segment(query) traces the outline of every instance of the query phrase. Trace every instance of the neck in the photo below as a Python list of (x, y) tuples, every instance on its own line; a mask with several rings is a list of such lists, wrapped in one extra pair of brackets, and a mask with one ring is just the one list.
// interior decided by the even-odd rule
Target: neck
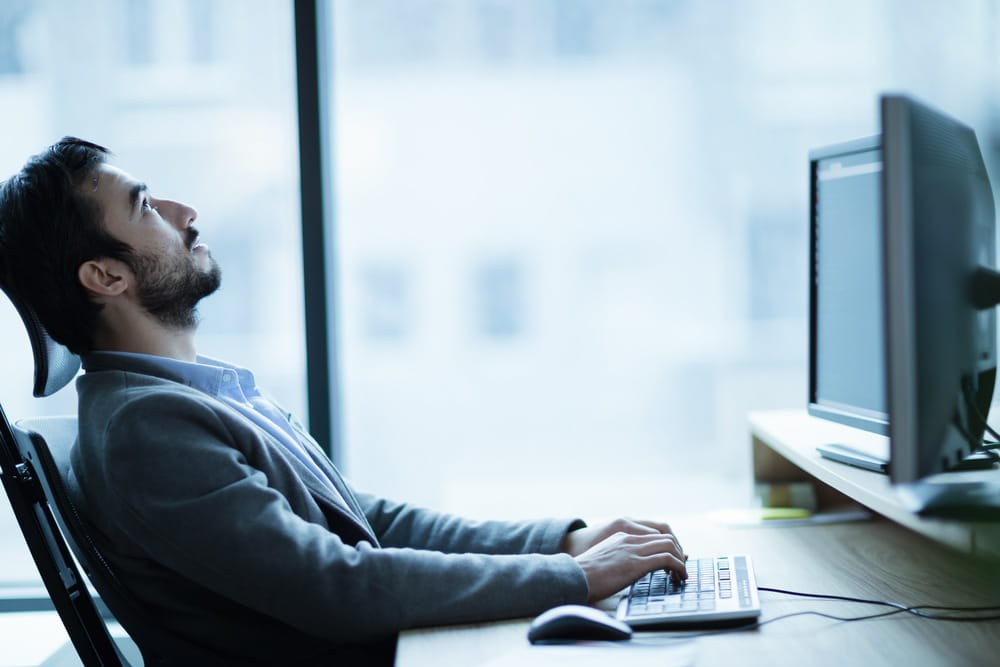
[(114, 351), (147, 354), (192, 362), (196, 360), (195, 327), (180, 329), (167, 327), (151, 316), (144, 313), (140, 316), (127, 318), (130, 321), (116, 323), (104, 318), (94, 335), (93, 351)]

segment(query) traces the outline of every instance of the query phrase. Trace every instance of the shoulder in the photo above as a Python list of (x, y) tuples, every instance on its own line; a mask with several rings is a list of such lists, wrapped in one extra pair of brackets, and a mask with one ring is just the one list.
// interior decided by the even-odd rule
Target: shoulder
[(78, 462), (82, 472), (92, 480), (96, 477), (108, 480), (109, 484), (125, 494), (125, 487), (135, 487), (149, 494), (157, 484), (174, 484), (179, 479), (212, 481), (220, 474), (228, 475), (227, 480), (250, 473), (241, 470), (246, 462), (241, 444), (247, 435), (237, 427), (238, 422), (221, 402), (199, 391), (175, 382), (138, 374), (109, 371), (89, 379), (79, 387), (79, 447)]
[(82, 441), (100, 442), (108, 449), (125, 440), (131, 445), (167, 438), (178, 444), (182, 444), (188, 434), (209, 432), (217, 438), (224, 438), (229, 430), (221, 413), (225, 410), (221, 402), (199, 391), (185, 385), (158, 377), (123, 371), (100, 371), (82, 376), (78, 382), (80, 436)]

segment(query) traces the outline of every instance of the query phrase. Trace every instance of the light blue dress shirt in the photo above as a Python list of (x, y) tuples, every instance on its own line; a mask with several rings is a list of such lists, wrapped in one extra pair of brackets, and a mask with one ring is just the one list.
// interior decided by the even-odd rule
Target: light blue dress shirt
[(294, 416), (284, 411), (262, 394), (256, 385), (253, 373), (248, 369), (200, 355), (195, 363), (152, 355), (122, 352), (91, 352), (85, 356), (84, 367), (90, 359), (104, 366), (113, 366), (116, 358), (140, 360), (192, 387), (224, 402), (274, 437), (347, 507), (349, 507), (330, 475), (311, 457), (292, 424)]

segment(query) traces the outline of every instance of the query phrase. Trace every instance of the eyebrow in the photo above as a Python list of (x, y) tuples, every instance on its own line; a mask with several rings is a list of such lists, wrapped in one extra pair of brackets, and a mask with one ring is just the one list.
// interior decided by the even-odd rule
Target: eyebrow
[(149, 190), (146, 184), (141, 182), (137, 182), (131, 186), (129, 192), (130, 211), (134, 217), (134, 214), (141, 194)]

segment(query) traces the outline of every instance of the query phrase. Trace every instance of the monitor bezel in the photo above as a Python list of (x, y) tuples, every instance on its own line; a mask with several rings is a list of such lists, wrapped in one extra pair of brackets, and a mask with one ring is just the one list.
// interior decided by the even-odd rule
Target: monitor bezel
[(881, 156), (882, 143), (880, 134), (812, 149), (808, 155), (810, 164), (809, 217), (810, 222), (809, 239), (809, 353), (807, 414), (882, 435), (889, 435), (888, 413), (875, 411), (858, 406), (822, 400), (817, 391), (818, 348), (817, 343), (818, 296), (817, 247), (818, 164), (821, 160), (878, 150)]

